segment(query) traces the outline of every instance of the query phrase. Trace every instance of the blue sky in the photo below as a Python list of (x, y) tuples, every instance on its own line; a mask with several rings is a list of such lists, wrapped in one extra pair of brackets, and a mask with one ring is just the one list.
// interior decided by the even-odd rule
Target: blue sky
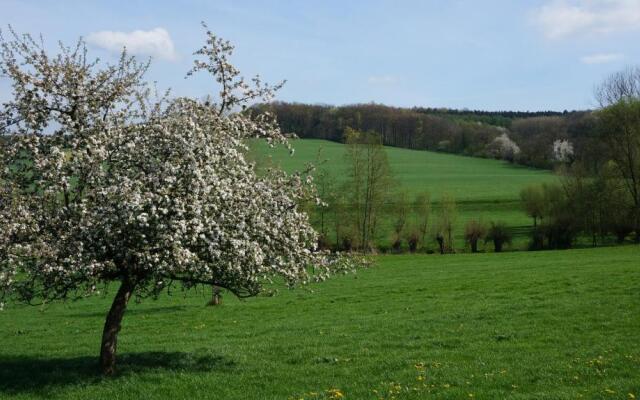
[[(0, 0), (0, 26), (10, 24), (19, 32), (42, 33), (48, 46), (54, 47), (58, 39), (71, 42), (81, 35), (89, 40), (92, 53), (106, 60), (114, 58), (114, 50), (123, 45), (142, 57), (153, 56), (154, 62), (148, 78), (158, 81), (161, 88), (171, 87), (175, 94), (197, 96), (215, 93), (216, 87), (203, 76), (189, 81), (183, 78), (191, 63), (191, 53), (201, 45), (204, 37), (199, 22), (204, 19), (213, 31), (237, 45), (233, 60), (247, 77), (259, 73), (268, 81), (288, 80), (278, 96), (279, 100), (340, 105), (361, 102), (375, 102), (398, 106), (421, 106), (499, 110), (547, 110), (582, 109), (596, 106), (592, 95), (594, 85), (610, 73), (640, 62), (640, 0), (549, 0), (527, 1), (504, 0), (434, 1), (333, 0), (265, 1), (188, 0), (184, 1), (68, 1)], [(8, 97), (7, 84), (0, 83), (0, 99)]]

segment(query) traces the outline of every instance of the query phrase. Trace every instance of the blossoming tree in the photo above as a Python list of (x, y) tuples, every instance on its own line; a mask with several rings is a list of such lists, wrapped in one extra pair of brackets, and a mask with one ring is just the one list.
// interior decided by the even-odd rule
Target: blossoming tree
[(312, 182), (306, 173), (288, 174), (275, 170), (257, 174), (254, 166), (244, 158), (247, 138), (262, 137), (273, 143), (287, 143), (274, 121), (268, 114), (256, 115), (238, 111), (250, 100), (269, 98), (279, 86), (265, 86), (257, 76), (249, 85), (228, 61), (234, 47), (207, 31), (207, 42), (198, 52), (192, 73), (209, 71), (221, 88), (217, 101), (200, 102), (186, 98), (151, 100), (151, 92), (143, 79), (148, 64), (141, 64), (124, 52), (114, 66), (89, 60), (82, 39), (73, 47), (61, 47), (58, 55), (50, 56), (38, 40), (10, 31), (9, 39), (1, 38), (0, 72), (11, 81), (13, 97), (0, 108), (0, 182), (0, 302), (41, 303), (59, 299), (80, 298), (117, 286), (117, 291), (105, 322), (100, 351), (100, 366), (106, 375), (114, 372), (117, 337), (128, 301), (133, 296), (156, 296), (177, 283), (189, 289), (198, 285), (213, 285), (227, 289), (239, 297), (256, 296), (273, 276), (281, 276), (289, 285), (324, 278), (336, 270), (349, 267), (348, 260), (314, 251), (318, 236), (297, 204), (314, 196)]

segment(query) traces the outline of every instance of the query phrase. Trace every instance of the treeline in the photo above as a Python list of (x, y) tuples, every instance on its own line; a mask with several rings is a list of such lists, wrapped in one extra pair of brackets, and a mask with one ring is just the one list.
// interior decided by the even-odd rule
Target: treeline
[[(498, 112), (421, 108), (400, 108), (374, 104), (359, 104), (337, 107), (326, 105), (275, 102), (253, 106), (254, 110), (271, 112), (276, 115), (281, 128), (285, 132), (293, 133), (302, 138), (313, 138), (344, 142), (347, 128), (365, 132), (371, 131), (379, 134), (384, 145), (413, 149), (438, 151), (480, 157), (503, 158), (509, 161), (539, 168), (551, 168), (558, 161), (553, 150), (555, 141), (569, 140), (574, 148), (574, 157), (584, 148), (583, 143), (593, 134), (591, 112), (554, 112), (550, 111), (532, 112), (502, 111)], [(506, 142), (507, 148), (502, 147)]]
[(513, 119), (518, 119), (536, 117), (561, 116), (571, 113), (566, 110), (562, 112), (550, 111), (538, 111), (534, 112), (526, 111), (494, 111), (459, 109), (421, 107), (415, 107), (411, 109), (421, 113), (440, 116), (451, 119), (482, 123), (509, 128)]

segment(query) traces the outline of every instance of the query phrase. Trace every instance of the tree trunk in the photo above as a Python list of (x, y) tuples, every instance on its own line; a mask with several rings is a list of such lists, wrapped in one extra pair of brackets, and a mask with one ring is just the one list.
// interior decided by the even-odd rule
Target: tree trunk
[(103, 331), (100, 355), (100, 367), (104, 375), (113, 375), (116, 358), (117, 336), (121, 328), (121, 322), (126, 310), (127, 304), (133, 292), (134, 286), (128, 278), (124, 278), (118, 291), (114, 299), (110, 310), (107, 315)]
[(212, 306), (217, 306), (221, 304), (222, 300), (221, 292), (221, 288), (217, 286), (213, 285), (212, 286), (212, 296), (211, 300), (207, 303), (207, 305)]
[(440, 254), (444, 254), (444, 237), (443, 237), (440, 235), (438, 235), (436, 239), (438, 243), (440, 252)]
[(474, 240), (471, 241), (471, 247), (472, 253), (477, 253), (478, 251), (478, 247), (477, 245), (478, 241), (474, 239)]

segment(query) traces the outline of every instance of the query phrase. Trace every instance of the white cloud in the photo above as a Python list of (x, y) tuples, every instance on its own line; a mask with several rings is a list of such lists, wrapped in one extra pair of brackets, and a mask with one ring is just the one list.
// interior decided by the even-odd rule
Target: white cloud
[(150, 56), (172, 61), (177, 59), (177, 54), (171, 38), (168, 32), (163, 28), (156, 28), (148, 31), (138, 30), (130, 32), (110, 31), (100, 31), (89, 34), (86, 39), (88, 43), (112, 52), (120, 52), (125, 47), (130, 54)]
[(397, 83), (398, 79), (394, 76), (388, 75), (385, 75), (381, 76), (370, 76), (367, 81), (371, 84), (393, 84)]
[(599, 54), (594, 54), (582, 57), (581, 62), (585, 64), (601, 64), (608, 63), (620, 60), (625, 56), (619, 53), (601, 53)]
[(535, 11), (533, 16), (534, 21), (540, 28), (545, 36), (551, 39), (556, 39), (583, 34), (595, 35), (640, 29), (640, 0), (552, 0)]

